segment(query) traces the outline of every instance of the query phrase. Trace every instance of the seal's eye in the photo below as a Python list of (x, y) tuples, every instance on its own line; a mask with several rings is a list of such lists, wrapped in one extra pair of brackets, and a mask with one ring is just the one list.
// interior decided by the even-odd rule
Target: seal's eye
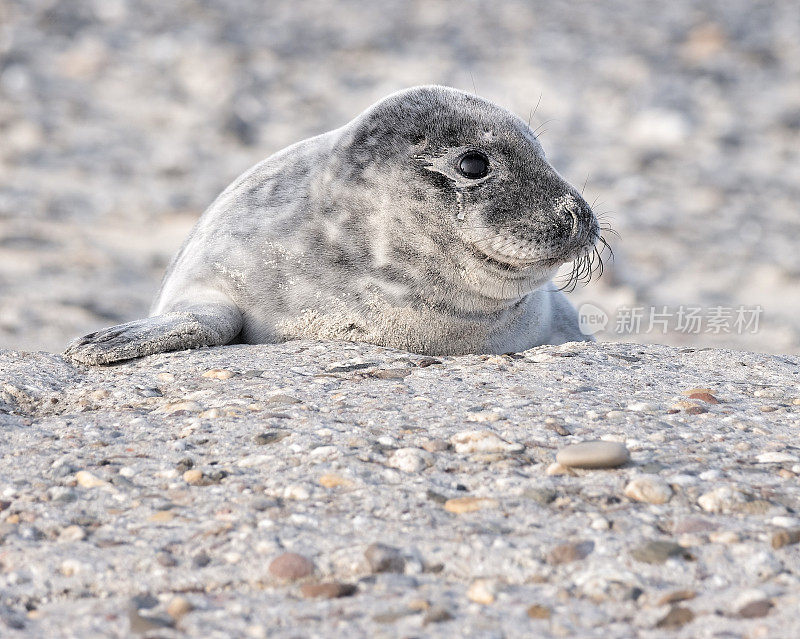
[(458, 167), (459, 172), (464, 176), (470, 179), (477, 179), (485, 177), (488, 173), (489, 167), (489, 159), (483, 154), (476, 151), (470, 151), (463, 156), (459, 162)]

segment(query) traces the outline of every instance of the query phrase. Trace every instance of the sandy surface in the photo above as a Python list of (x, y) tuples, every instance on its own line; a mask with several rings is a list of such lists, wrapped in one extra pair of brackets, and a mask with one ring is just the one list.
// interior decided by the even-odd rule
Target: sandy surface
[[(59, 351), (70, 338), (102, 326), (145, 315), (166, 264), (199, 214), (238, 173), (287, 144), (341, 125), (378, 98), (409, 85), (438, 82), (478, 92), (527, 118), (543, 130), (542, 140), (553, 164), (577, 186), (621, 235), (610, 239), (618, 257), (604, 277), (573, 296), (600, 305), (613, 321), (622, 306), (672, 312), (666, 335), (645, 326), (631, 336), (608, 331), (601, 339), (721, 346), (782, 353), (800, 353), (800, 258), (795, 246), (800, 229), (800, 25), (793, 0), (754, 4), (748, 1), (642, 3), (502, 2), (310, 2), (212, 2), (4, 0), (0, 12), (0, 347)], [(757, 333), (676, 331), (679, 307), (727, 308), (762, 306), (763, 316)]]
[[(472, 356), (432, 359), (377, 347), (339, 343), (295, 342), (278, 346), (237, 346), (161, 355), (114, 367), (86, 370), (47, 354), (0, 353), (0, 478), (0, 626), (4, 637), (119, 637), (148, 631), (159, 637), (663, 637), (787, 638), (800, 635), (800, 532), (800, 454), (795, 433), (800, 425), (799, 358), (723, 351), (615, 344), (544, 347), (513, 356)], [(622, 442), (633, 459), (621, 468), (551, 474), (555, 453), (569, 443), (597, 439)], [(276, 576), (273, 561), (286, 552), (302, 554), (310, 575), (287, 581)], [(336, 584), (340, 598), (309, 598), (308, 587), (319, 582)], [(697, 388), (710, 389), (694, 400), (684, 393)]]

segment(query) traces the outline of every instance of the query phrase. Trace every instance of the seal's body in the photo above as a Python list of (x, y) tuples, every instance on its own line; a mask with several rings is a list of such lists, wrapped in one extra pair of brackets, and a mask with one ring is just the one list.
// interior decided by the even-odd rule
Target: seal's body
[(518, 351), (537, 345), (587, 339), (579, 330), (575, 310), (550, 281), (561, 264), (590, 255), (599, 236), (598, 223), (586, 202), (547, 162), (535, 135), (522, 120), (486, 100), (447, 87), (416, 87), (390, 95), (341, 128), (284, 149), (249, 170), (224, 191), (202, 217), (169, 268), (149, 318), (100, 331), (74, 341), (65, 352), (79, 362), (101, 364), (159, 352), (232, 342), (267, 343), (296, 338), (337, 339), (369, 342), (429, 354)]

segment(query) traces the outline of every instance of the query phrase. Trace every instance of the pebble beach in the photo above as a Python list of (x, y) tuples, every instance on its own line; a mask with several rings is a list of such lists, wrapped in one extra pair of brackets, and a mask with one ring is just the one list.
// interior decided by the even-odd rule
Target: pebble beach
[[(111, 0), (0, 0), (0, 636), (16, 638), (255, 638), (533, 637), (793, 639), (800, 635), (800, 257), (800, 23), (793, 0), (642, 3), (302, 0), (286, 2)], [(167, 265), (204, 209), (240, 172), (293, 142), (337, 127), (389, 92), (431, 82), (481, 94), (532, 122), (554, 167), (581, 190), (609, 230), (604, 276), (568, 294), (596, 323), (598, 342), (546, 346), (511, 354), (431, 357), (362, 344), (302, 341), (168, 353), (106, 367), (86, 368), (58, 355), (74, 336), (145, 316)], [(739, 310), (759, 321), (738, 323)]]

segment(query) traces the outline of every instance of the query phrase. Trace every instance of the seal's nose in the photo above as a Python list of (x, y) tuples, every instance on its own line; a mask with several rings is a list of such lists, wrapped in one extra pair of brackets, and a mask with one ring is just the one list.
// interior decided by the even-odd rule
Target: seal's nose
[(599, 230), (598, 224), (591, 208), (585, 200), (576, 192), (569, 192), (559, 199), (556, 207), (557, 213), (563, 216), (570, 229), (570, 239), (577, 244), (584, 244), (595, 241)]

